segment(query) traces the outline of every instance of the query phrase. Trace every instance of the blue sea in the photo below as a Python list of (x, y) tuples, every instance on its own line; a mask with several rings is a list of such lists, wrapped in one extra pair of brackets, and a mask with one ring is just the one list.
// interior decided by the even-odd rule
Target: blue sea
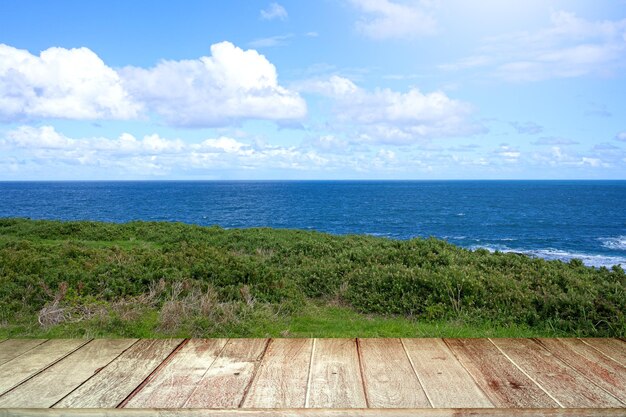
[(175, 221), (203, 225), (217, 225), (227, 228), (267, 227), (314, 230), (336, 234), (366, 234), (397, 239), (434, 236), (466, 248), (519, 252), (548, 259), (569, 260), (576, 257), (590, 266), (626, 265), (626, 181), (216, 181), (147, 181), (143, 182), (0, 182), (0, 217), (24, 217), (34, 219), (86, 220), (121, 222), (134, 220), (157, 221)]

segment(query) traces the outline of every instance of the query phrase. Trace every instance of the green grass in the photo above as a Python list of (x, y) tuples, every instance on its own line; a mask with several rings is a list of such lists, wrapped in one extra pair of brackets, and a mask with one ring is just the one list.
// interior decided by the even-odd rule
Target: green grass
[(65, 222), (0, 219), (0, 337), (400, 337), (455, 337), (626, 336), (626, 275), (620, 267), (590, 269), (577, 260), (567, 263), (528, 258), (522, 255), (465, 250), (436, 239), (393, 240), (366, 236), (339, 236), (294, 230), (256, 229), (225, 229), (163, 222), (115, 224), (91, 222)]
[(241, 323), (235, 327), (198, 335), (186, 331), (170, 332), (159, 331), (158, 320), (158, 313), (154, 311), (147, 313), (133, 321), (132, 325), (114, 320), (105, 323), (101, 321), (87, 321), (79, 323), (67, 323), (45, 328), (30, 322), (0, 328), (0, 338), (23, 337), (41, 338), (86, 337), (104, 338), (137, 337), (151, 338), (200, 336), (205, 337), (316, 337), (321, 338), (352, 337), (550, 337), (567, 336), (562, 332), (558, 332), (548, 329), (533, 329), (513, 325), (504, 328), (490, 323), (471, 324), (461, 321), (422, 322), (418, 320), (401, 317), (383, 317), (375, 315), (363, 315), (350, 308), (342, 307), (311, 305), (298, 314), (277, 317), (273, 320), (256, 320), (246, 323)]

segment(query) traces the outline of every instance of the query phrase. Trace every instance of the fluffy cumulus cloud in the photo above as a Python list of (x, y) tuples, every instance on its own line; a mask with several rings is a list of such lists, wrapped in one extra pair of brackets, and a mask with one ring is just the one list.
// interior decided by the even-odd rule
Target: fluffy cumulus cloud
[(567, 11), (552, 12), (550, 27), (532, 32), (518, 32), (490, 38), (485, 41), (476, 55), (464, 58), (455, 63), (441, 65), (441, 68), (451, 70), (481, 69), (489, 68), (494, 76), (507, 81), (517, 82), (534, 81), (557, 78), (569, 78), (590, 75), (598, 75), (603, 76), (615, 74), (626, 67), (626, 19), (597, 21), (587, 20)]
[(0, 43), (0, 120), (9, 121), (36, 118), (95, 119), (130, 119), (139, 116), (141, 104), (132, 99), (124, 87), (118, 73), (107, 65), (93, 52), (86, 48), (68, 49), (52, 47), (42, 52), (38, 55)]
[(126, 87), (132, 95), (145, 104), (148, 108), (161, 116), (170, 124), (180, 126), (215, 126), (231, 124), (243, 119), (293, 120), (305, 117), (307, 109), (305, 101), (296, 93), (278, 85), (276, 67), (264, 57), (254, 50), (243, 50), (228, 42), (211, 45), (211, 55), (194, 60), (162, 61), (153, 68), (146, 69), (134, 67), (127, 67), (120, 71)]
[(404, 38), (413, 38), (415, 37), (434, 34), (436, 30), (436, 20), (425, 10), (425, 6), (420, 3), (403, 3), (386, 0), (351, 0), (351, 3), (362, 13), (356, 24), (357, 30), (365, 36), (375, 39)]
[(262, 119), (280, 121), (299, 119), (306, 115), (306, 103), (298, 94), (278, 84), (276, 67), (264, 57), (254, 50), (243, 50), (228, 42), (222, 42), (211, 46), (212, 55), (193, 60), (163, 61), (151, 68), (127, 67), (117, 71), (109, 67), (92, 51), (86, 48), (71, 49), (51, 48), (44, 51), (38, 56), (6, 45), (0, 45), (0, 120), (9, 121), (44, 118), (85, 119), (134, 119), (150, 114), (157, 114), (169, 124), (179, 126), (221, 126), (236, 123), (245, 119)]
[(365, 90), (346, 78), (335, 75), (326, 80), (309, 81), (300, 85), (300, 90), (327, 96), (334, 102), (335, 121), (351, 130), (359, 132), (362, 140), (374, 143), (383, 143), (399, 145), (411, 144), (424, 139), (452, 136), (469, 135), (483, 131), (483, 127), (471, 119), (472, 107), (467, 103), (453, 99), (440, 91), (425, 93), (416, 88), (412, 88), (405, 92), (400, 92), (388, 89)]

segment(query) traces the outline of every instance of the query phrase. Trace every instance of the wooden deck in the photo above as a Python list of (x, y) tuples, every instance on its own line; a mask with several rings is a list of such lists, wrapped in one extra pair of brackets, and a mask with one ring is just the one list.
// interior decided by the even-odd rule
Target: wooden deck
[(9, 339), (0, 342), (0, 416), (114, 415), (145, 416), (149, 415), (230, 416), (308, 416), (405, 415), (448, 416), (474, 415), (494, 416), (517, 415), (626, 416), (626, 342), (619, 339), (195, 339), (139, 340), (135, 339), (55, 340)]

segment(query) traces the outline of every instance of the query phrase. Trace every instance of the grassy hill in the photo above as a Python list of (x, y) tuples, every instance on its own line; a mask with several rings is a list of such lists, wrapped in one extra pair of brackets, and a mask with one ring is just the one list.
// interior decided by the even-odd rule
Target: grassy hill
[(626, 275), (620, 267), (593, 269), (576, 260), (568, 263), (535, 259), (513, 253), (490, 253), (485, 250), (469, 251), (435, 239), (392, 240), (361, 235), (339, 236), (298, 230), (254, 229), (228, 230), (175, 223), (135, 222), (124, 224), (0, 219), (0, 337), (33, 336), (57, 337), (90, 336), (134, 336), (141, 337), (186, 336), (205, 337), (228, 336), (313, 336), (324, 337), (409, 336), (626, 336)]

